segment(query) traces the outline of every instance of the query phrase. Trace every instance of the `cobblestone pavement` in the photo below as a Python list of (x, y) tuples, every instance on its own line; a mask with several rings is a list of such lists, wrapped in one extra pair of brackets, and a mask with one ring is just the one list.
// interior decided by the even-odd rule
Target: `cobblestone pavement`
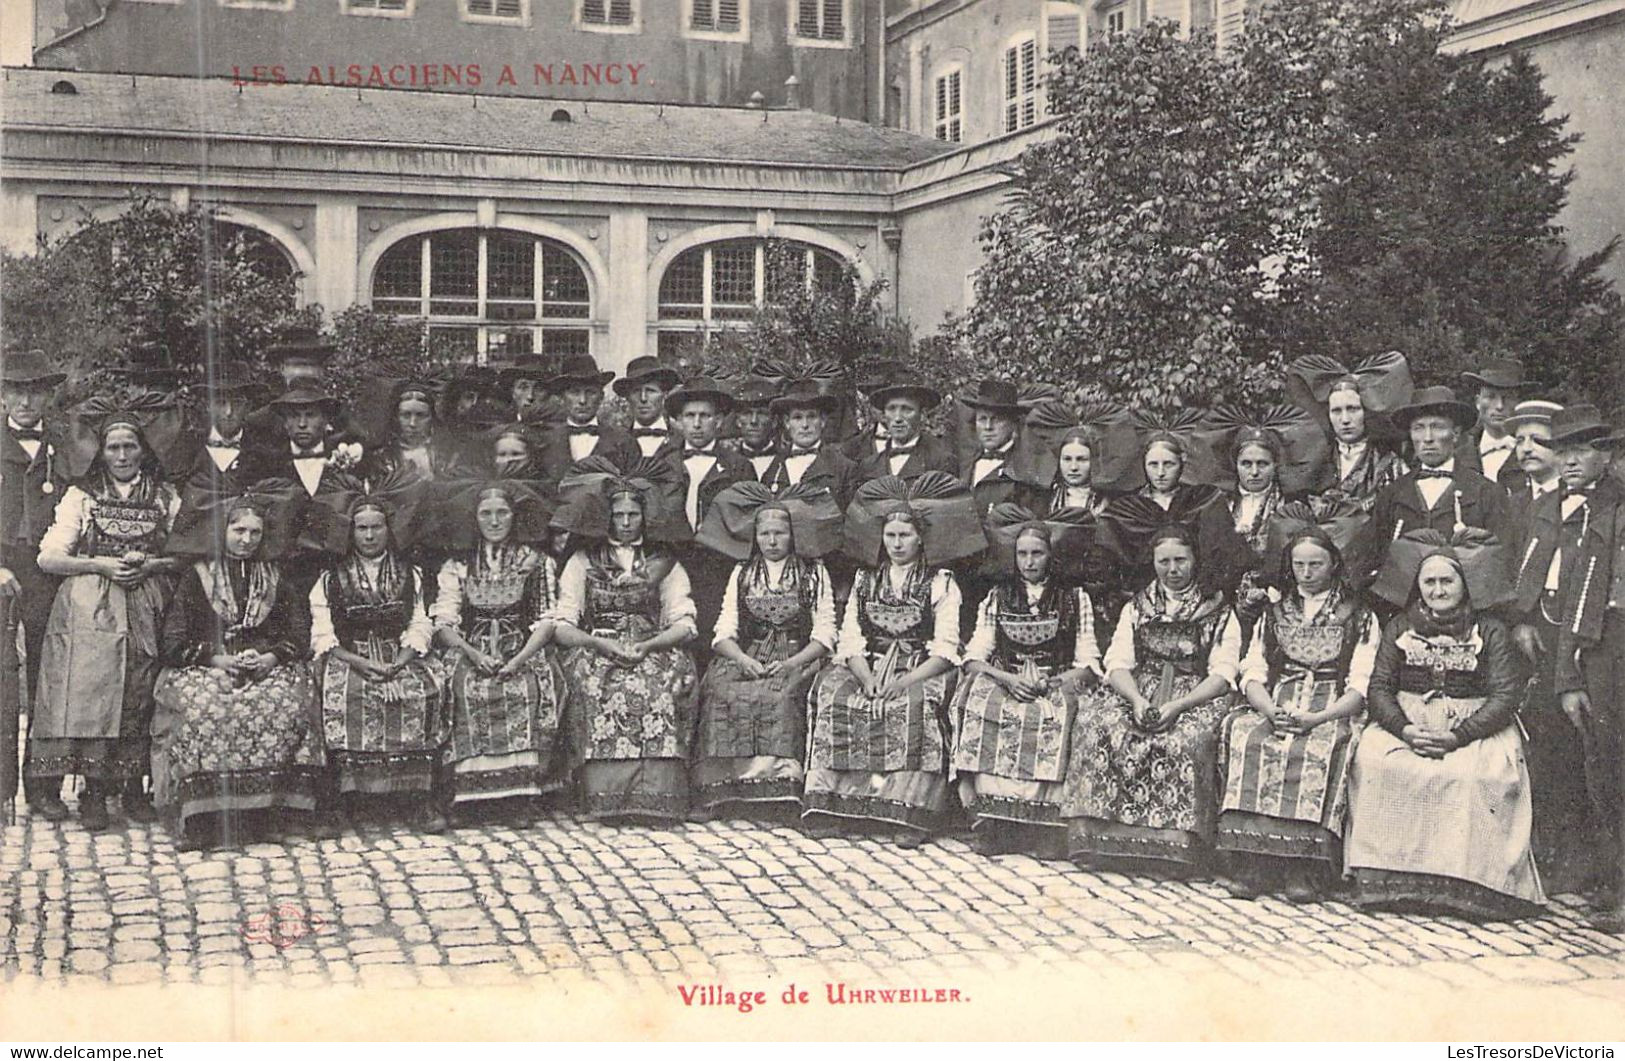
[(1154, 881), (1013, 856), (982, 857), (952, 838), (909, 852), (871, 840), (810, 840), (794, 830), (730, 821), (663, 829), (610, 827), (553, 814), (524, 829), (485, 824), (434, 836), (370, 825), (322, 843), (303, 840), (178, 855), (164, 830), (129, 826), (92, 836), (70, 822), (32, 821), (22, 807), (0, 846), (0, 963), (7, 981), (168, 983), (398, 986), (517, 982), (542, 974), (584, 983), (822, 974), (871, 983), (878, 977), (980, 975), (1034, 962), (1057, 969), (1229, 971), (1242, 978), (1298, 977), (1338, 970), (1382, 984), (1423, 976), (1433, 985), (1548, 984), (1594, 996), (1625, 998), (1625, 941), (1584, 928), (1572, 900), (1558, 900), (1547, 917), (1511, 925), (1480, 926), (1460, 920), (1359, 912), (1337, 902), (1303, 906), (1234, 900), (1213, 884)]

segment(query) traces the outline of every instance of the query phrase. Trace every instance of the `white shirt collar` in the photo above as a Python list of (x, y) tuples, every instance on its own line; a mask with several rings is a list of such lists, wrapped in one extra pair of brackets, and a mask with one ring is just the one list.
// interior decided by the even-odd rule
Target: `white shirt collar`
[(1478, 448), (1481, 455), (1502, 450), (1510, 450), (1515, 447), (1516, 439), (1510, 434), (1501, 435), (1499, 439), (1493, 437), (1486, 431), (1481, 434)]
[(1337, 442), (1338, 450), (1342, 456), (1350, 458), (1356, 457), (1364, 452), (1368, 444), (1368, 439), (1363, 438), (1353, 443)]
[(1436, 467), (1430, 467), (1419, 463), (1418, 467), (1418, 471), (1442, 472), (1447, 474), (1453, 476), (1454, 472), (1455, 462), (1453, 455)]
[(39, 430), (43, 429), (43, 421), (34, 428), (27, 428), (17, 422), (13, 417), (8, 415), (7, 420), (7, 426), (17, 432)]
[(302, 460), (323, 458), (327, 456), (325, 441), (317, 443), (310, 454), (301, 454), (297, 444), (289, 440), (289, 450), (296, 460)]
[(240, 448), (243, 435), (241, 429), (229, 439), (219, 433), (215, 428), (211, 426), (207, 446), (216, 448), (223, 447)]

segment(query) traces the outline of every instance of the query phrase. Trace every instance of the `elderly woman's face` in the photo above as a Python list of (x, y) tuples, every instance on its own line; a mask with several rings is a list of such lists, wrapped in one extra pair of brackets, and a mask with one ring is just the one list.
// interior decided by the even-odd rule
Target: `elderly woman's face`
[(918, 530), (912, 522), (901, 520), (891, 520), (885, 524), (882, 535), (884, 547), (888, 558), (893, 564), (904, 565), (915, 562), (920, 555), (922, 543)]
[(1431, 610), (1438, 613), (1446, 612), (1458, 606), (1464, 601), (1466, 594), (1465, 582), (1455, 564), (1444, 556), (1433, 556), (1424, 561), (1418, 573), (1418, 584), (1423, 602)]
[(644, 515), (642, 506), (633, 498), (623, 495), (613, 499), (610, 507), (611, 533), (614, 541), (624, 543), (634, 541), (643, 534)]
[(503, 436), (495, 441), (493, 452), (495, 466), (500, 471), (506, 471), (523, 464), (530, 456), (530, 448), (523, 439), (512, 436)]
[(421, 445), (427, 441), (430, 435), (432, 423), (432, 409), (428, 402), (414, 397), (402, 399), (397, 408), (397, 424), (400, 441), (408, 446)]
[(248, 509), (239, 509), (230, 518), (225, 529), (225, 547), (228, 557), (239, 560), (247, 560), (254, 556), (263, 540), (265, 527), (263, 518), (257, 513)]
[(1178, 484), (1183, 470), (1184, 458), (1174, 447), (1165, 442), (1156, 442), (1147, 448), (1143, 460), (1144, 473), (1148, 483), (1155, 492), (1165, 494), (1173, 492)]
[(1243, 492), (1256, 493), (1268, 489), (1275, 479), (1276, 463), (1274, 456), (1266, 446), (1254, 443), (1242, 446), (1237, 454), (1236, 469), (1238, 483)]
[(1328, 396), (1328, 417), (1333, 434), (1339, 442), (1350, 445), (1358, 442), (1365, 437), (1365, 415), (1362, 398), (1355, 390), (1338, 389)]
[(1067, 487), (1082, 487), (1090, 485), (1092, 477), (1092, 452), (1089, 445), (1081, 441), (1071, 441), (1062, 446), (1058, 456), (1059, 473), (1063, 482)]
[(363, 508), (355, 514), (352, 520), (352, 537), (355, 550), (361, 556), (368, 559), (376, 558), (386, 551), (389, 541), (387, 518), (381, 510), (374, 508)]
[(1025, 581), (1035, 583), (1043, 581), (1046, 577), (1051, 554), (1050, 543), (1036, 534), (1022, 534), (1015, 543), (1015, 565), (1018, 572)]
[(757, 522), (755, 538), (757, 547), (761, 554), (766, 560), (777, 562), (787, 559), (790, 554), (792, 546), (792, 530), (788, 520), (781, 512), (760, 517)]
[(138, 474), (143, 453), (139, 438), (133, 428), (117, 427), (107, 433), (102, 445), (101, 453), (104, 464), (114, 479), (120, 482), (128, 482)]
[(1167, 591), (1182, 592), (1192, 585), (1195, 575), (1195, 553), (1188, 544), (1175, 540), (1163, 540), (1156, 545), (1153, 555), (1153, 564), (1156, 576)]
[(499, 544), (506, 541), (511, 531), (513, 520), (513, 508), (505, 497), (496, 496), (486, 498), (480, 501), (476, 509), (476, 523), (483, 540), (492, 544)]
[(1312, 541), (1303, 541), (1292, 547), (1291, 564), (1294, 579), (1299, 590), (1306, 596), (1317, 595), (1330, 589), (1337, 571), (1336, 561), (1332, 554), (1321, 545)]

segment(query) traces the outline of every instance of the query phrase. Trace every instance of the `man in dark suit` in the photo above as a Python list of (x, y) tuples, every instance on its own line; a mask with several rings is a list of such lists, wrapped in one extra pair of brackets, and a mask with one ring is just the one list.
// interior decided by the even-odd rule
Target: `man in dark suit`
[(966, 456), (959, 469), (959, 477), (972, 488), (979, 511), (984, 518), (994, 505), (1012, 500), (1034, 511), (1041, 511), (1056, 470), (1054, 457), (1032, 439), (1025, 437), (1021, 429), (1028, 411), (1018, 401), (1018, 389), (1014, 383), (986, 378), (974, 394), (962, 396), (959, 402), (972, 410), (980, 450)]
[[(858, 371), (857, 388), (861, 397), (872, 399), (873, 393), (892, 384), (908, 382), (912, 371), (900, 361), (893, 359), (877, 359), (864, 363)], [(857, 431), (841, 443), (841, 452), (856, 463), (860, 463), (889, 444), (891, 437), (883, 416), (872, 424)]]
[(1515, 440), (1514, 456), (1501, 471), (1500, 483), (1508, 489), (1515, 517), (1522, 523), (1536, 504), (1546, 495), (1556, 493), (1561, 485), (1560, 471), (1555, 453), (1551, 447), (1553, 416), (1562, 411), (1563, 405), (1545, 400), (1529, 400), (1518, 403), (1505, 425)]
[(825, 445), (824, 434), (829, 418), (838, 409), (838, 399), (822, 389), (815, 380), (803, 379), (790, 382), (781, 396), (773, 400), (770, 407), (780, 423), (785, 443), (762, 477), (762, 481), (777, 493), (793, 486), (829, 490), (843, 511), (850, 502), (857, 483), (857, 465), (833, 444)]
[[(67, 473), (56, 455), (58, 432), (46, 413), (56, 388), (67, 376), (55, 370), (41, 349), (8, 353), (0, 364), (0, 397), (7, 417), (0, 439), (0, 566), (10, 571), (16, 584), (6, 627), (0, 634), (9, 646), (15, 644), (16, 626), (22, 624), (26, 654), (26, 693), (32, 719), (47, 621), (60, 580), (41, 571), (37, 565), (38, 544), (51, 522), (54, 507), (67, 484)], [(57, 792), (30, 792), (26, 795), (34, 812), (51, 821), (65, 820), (69, 811)]]
[(867, 397), (876, 410), (887, 437), (884, 441), (876, 440), (858, 462), (858, 479), (860, 483), (876, 478), (891, 475), (906, 479), (915, 478), (928, 471), (939, 471), (952, 475), (958, 474), (959, 467), (950, 446), (924, 429), (924, 416), (941, 402), (941, 394), (925, 385), (899, 382), (872, 390)]
[(732, 447), (737, 454), (750, 462), (754, 476), (760, 482), (778, 454), (778, 424), (770, 405), (780, 394), (778, 387), (763, 377), (749, 377), (735, 391), (734, 416), (737, 438), (733, 440)]
[(1460, 467), (1478, 472), (1488, 479), (1505, 485), (1518, 471), (1514, 456), (1515, 440), (1507, 421), (1527, 384), (1522, 362), (1509, 358), (1491, 358), (1475, 369), (1461, 374), (1468, 385), (1474, 387), (1475, 423), (1462, 433), (1457, 446), (1457, 460)]
[[(305, 388), (321, 391), (327, 388), (327, 366), (337, 350), (314, 330), (301, 328), (289, 332), (266, 350), (266, 359), (280, 374), (282, 392)], [(270, 405), (265, 405), (244, 417), (244, 446), (249, 449), (278, 450), (287, 442), (282, 415)], [(341, 443), (363, 443), (366, 438), (366, 428), (346, 409), (340, 408), (328, 424), (326, 441), (330, 445)]]
[(626, 468), (640, 457), (641, 451), (630, 433), (624, 429), (599, 423), (598, 412), (603, 400), (603, 387), (614, 378), (613, 372), (601, 371), (590, 355), (571, 355), (563, 359), (559, 369), (547, 380), (546, 391), (562, 402), (566, 420), (546, 430), (542, 473), (549, 482), (556, 484), (572, 464), (589, 456), (605, 457)]
[(194, 483), (216, 483), (228, 490), (234, 485), (246, 485), (239, 473), (246, 433), (245, 421), (253, 405), (253, 397), (260, 389), (253, 378), (247, 363), (239, 360), (222, 361), (205, 381), (206, 423), (189, 431), (183, 443), (182, 459), (172, 478), (182, 485)]
[(1459, 401), (1450, 387), (1437, 386), (1418, 389), (1409, 404), (1394, 411), (1394, 421), (1406, 425), (1418, 466), (1380, 491), (1358, 549), (1358, 572), (1367, 584), (1386, 555), (1389, 544), (1403, 533), (1428, 527), (1449, 537), (1459, 525), (1490, 531), (1503, 543), (1512, 543), (1516, 531), (1510, 500), (1505, 489), (1476, 471), (1462, 467), (1457, 448), (1460, 438), (1475, 422), (1475, 409)]
[(631, 433), (642, 455), (651, 458), (672, 439), (672, 429), (664, 411), (665, 397), (682, 382), (677, 371), (652, 356), (636, 357), (628, 364), (626, 374), (612, 383), (612, 390), (626, 401), (632, 418)]

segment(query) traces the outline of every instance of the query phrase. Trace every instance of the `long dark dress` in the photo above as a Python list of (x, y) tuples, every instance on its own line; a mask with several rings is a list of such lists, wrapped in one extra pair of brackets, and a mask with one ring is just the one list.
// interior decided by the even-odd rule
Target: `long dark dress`
[[(197, 564), (186, 576), (164, 619), (162, 640), (164, 669), (157, 681), (152, 756), (155, 800), (183, 826), (195, 814), (279, 808), (314, 810), (322, 760), (320, 738), (313, 715), (313, 687), (289, 586), (272, 564), (228, 560)], [(210, 665), (213, 656), (249, 650), (273, 653), (279, 663), (259, 679), (243, 680)]]

